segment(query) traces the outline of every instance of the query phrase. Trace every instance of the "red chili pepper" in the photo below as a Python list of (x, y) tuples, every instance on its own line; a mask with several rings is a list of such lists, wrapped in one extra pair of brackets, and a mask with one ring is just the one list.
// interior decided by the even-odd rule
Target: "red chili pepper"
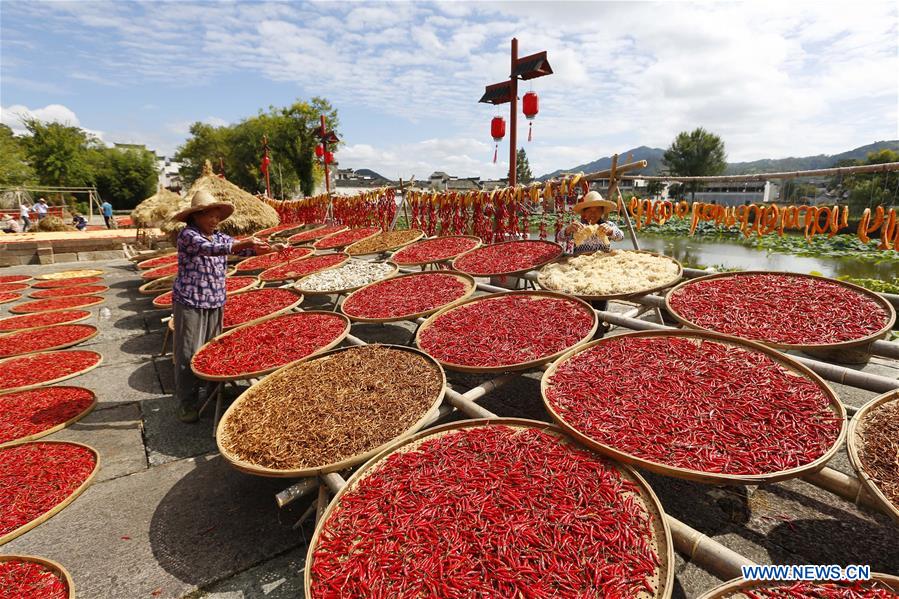
[(898, 596), (894, 589), (889, 588), (879, 581), (871, 580), (872, 581), (836, 582), (822, 582), (800, 581), (793, 583), (772, 584), (768, 586), (754, 588), (750, 590), (740, 590), (741, 593), (753, 599), (762, 599), (766, 597), (797, 599), (894, 599)]
[(49, 289), (74, 286), (83, 285), (89, 285), (102, 282), (103, 278), (99, 276), (93, 277), (80, 277), (58, 280), (40, 281), (33, 284), (32, 287), (38, 289)]
[(85, 340), (96, 332), (96, 328), (88, 325), (74, 324), (62, 324), (31, 330), (7, 333), (0, 336), (0, 358), (32, 353), (46, 350), (52, 348), (60, 348), (73, 346)]
[(528, 270), (554, 259), (562, 254), (562, 248), (557, 244), (549, 242), (534, 240), (527, 240), (495, 245), (483, 246), (457, 258), (453, 264), (456, 269), (475, 276), (492, 275), (499, 275)]
[(70, 591), (65, 581), (52, 569), (43, 564), (16, 558), (0, 561), (0, 597), (7, 598), (58, 599), (70, 599)]
[(178, 270), (178, 262), (166, 265), (141, 272), (141, 278), (145, 280), (151, 280), (165, 277), (177, 274)]
[(3, 303), (19, 299), (21, 298), (21, 294), (13, 292), (0, 292), (0, 303)]
[(367, 227), (365, 228), (351, 229), (346, 231), (335, 233), (319, 240), (314, 243), (313, 247), (318, 250), (335, 249), (341, 248), (373, 235), (381, 231), (380, 227)]
[(260, 280), (268, 282), (290, 280), (294, 280), (313, 273), (333, 267), (347, 260), (349, 255), (343, 253), (336, 253), (297, 259), (283, 264), (277, 265), (262, 272), (259, 276)]
[(84, 286), (75, 286), (56, 288), (37, 291), (30, 294), (30, 298), (41, 299), (63, 297), (70, 297), (88, 295), (102, 293), (110, 289), (106, 286), (100, 285), (88, 285)]
[(297, 244), (317, 240), (337, 232), (344, 230), (346, 227), (342, 225), (338, 225), (334, 226), (327, 226), (298, 233), (288, 238), (288, 243), (293, 244)]
[(433, 311), (463, 297), (470, 288), (456, 276), (439, 273), (422, 273), (384, 280), (369, 285), (355, 292), (343, 302), (341, 310), (350, 317), (378, 319), (385, 318), (394, 318)]
[(223, 328), (232, 328), (249, 321), (258, 319), (284, 309), (298, 301), (301, 297), (287, 289), (270, 288), (244, 292), (227, 297), (223, 312)]
[(448, 260), (475, 247), (479, 242), (475, 239), (467, 237), (440, 237), (438, 238), (425, 240), (414, 243), (393, 254), (391, 261), (399, 265), (408, 264), (420, 264)]
[(0, 283), (18, 283), (30, 280), (32, 277), (28, 275), (2, 275), (0, 278)]
[(87, 296), (80, 296), (63, 298), (36, 300), (27, 302), (16, 305), (9, 310), (13, 313), (29, 313), (59, 310), (73, 308), (89, 306), (103, 302), (103, 297), (89, 295)]
[(91, 314), (88, 310), (58, 310), (5, 318), (0, 320), (0, 332), (4, 332), (22, 329), (49, 326), (83, 319)]
[(16, 292), (21, 291), (28, 289), (29, 285), (26, 283), (18, 283), (14, 282), (12, 283), (0, 283), (0, 292)]
[(0, 390), (9, 390), (26, 386), (35, 385), (73, 375), (100, 362), (101, 356), (96, 352), (84, 350), (67, 350), (46, 352), (11, 358), (0, 361)]
[(84, 411), (93, 402), (93, 395), (89, 390), (78, 387), (54, 386), (24, 391), (8, 393), (0, 395), (0, 443), (5, 443), (39, 433), (71, 419)]
[(244, 272), (258, 270), (264, 270), (280, 264), (312, 255), (314, 251), (312, 249), (303, 247), (289, 247), (279, 252), (273, 252), (252, 257), (242, 261), (236, 265), (237, 272)]
[[(258, 278), (251, 276), (230, 276), (225, 278), (225, 284), (226, 294), (230, 294), (247, 288), (256, 282)], [(169, 291), (154, 298), (153, 305), (159, 308), (165, 308), (173, 306), (173, 292)]]
[(163, 256), (139, 262), (139, 267), (143, 270), (147, 270), (159, 267), (178, 263), (178, 254), (171, 254), (173, 255)]

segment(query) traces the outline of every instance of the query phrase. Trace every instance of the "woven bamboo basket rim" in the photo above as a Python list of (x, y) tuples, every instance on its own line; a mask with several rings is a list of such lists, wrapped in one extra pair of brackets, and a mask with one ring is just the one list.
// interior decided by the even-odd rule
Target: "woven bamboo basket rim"
[[(307, 551), (304, 579), (306, 597), (312, 598), (312, 564), (324, 525), (335, 511), (339, 509), (341, 499), (369, 475), (376, 473), (392, 454), (416, 450), (425, 441), (462, 430), (490, 426), (506, 426), (517, 430), (536, 429), (553, 435), (577, 449), (584, 450), (560, 428), (554, 424), (527, 419), (513, 418), (489, 418), (468, 420), (437, 426), (397, 440), (389, 445), (359, 468), (347, 481), (346, 485), (334, 497), (318, 522)], [(661, 503), (649, 484), (635, 469), (598, 455), (619, 472), (624, 479), (634, 484), (640, 491), (633, 494), (641, 506), (652, 515), (652, 534), (651, 545), (659, 557), (658, 578), (653, 581), (658, 588), (655, 598), (670, 599), (674, 584), (674, 550), (671, 532)], [(642, 592), (637, 596), (650, 596)]]
[(772, 342), (756, 339), (748, 339), (777, 349), (788, 350), (802, 350), (809, 349), (813, 350), (846, 348), (866, 345), (885, 336), (896, 322), (896, 313), (891, 303), (876, 293), (857, 285), (831, 278), (805, 274), (766, 270), (754, 270), (711, 274), (684, 281), (673, 288), (665, 295), (665, 307), (671, 315), (675, 319), (683, 325), (694, 329), (713, 332), (717, 331), (699, 326), (681, 315), (671, 306), (670, 299), (673, 294), (693, 283), (720, 278), (751, 275), (761, 275), (768, 274), (825, 280), (848, 288), (876, 302), (885, 311), (887, 318), (887, 322), (878, 332), (856, 339), (834, 343), (810, 344), (789, 344)]
[[(226, 291), (226, 297), (232, 295), (245, 291), (256, 289), (260, 286), (260, 282), (258, 278), (251, 275), (233, 275), (236, 276), (254, 279), (249, 283), (241, 288), (229, 291)], [(153, 306), (160, 309), (168, 309), (172, 307), (172, 302), (165, 304), (158, 303), (158, 300), (164, 295), (172, 293), (172, 289), (161, 294), (160, 294), (153, 298), (152, 303)]]
[[(251, 320), (227, 327), (223, 326), (223, 331), (231, 330), (240, 326), (258, 323), (294, 310), (302, 303), (304, 296), (292, 289), (283, 289), (293, 294), (298, 297), (295, 302), (278, 310), (260, 317)], [(256, 288), (234, 293), (231, 297), (253, 292), (267, 290), (262, 288)], [(170, 327), (174, 330), (174, 317), (169, 322)]]
[(28, 441), (14, 442), (4, 445), (0, 451), (7, 450), (13, 447), (30, 443), (46, 443), (75, 445), (87, 449), (93, 454), (95, 461), (94, 469), (72, 493), (62, 501), (36, 518), (0, 537), (0, 547), (45, 522), (69, 505), (90, 485), (100, 468), (100, 456), (98, 451), (92, 447), (82, 443), (72, 441), (50, 440), (41, 440), (39, 441)]
[[(29, 275), (0, 275), (0, 283), (23, 283), (29, 281), (34, 280), (34, 277)], [(4, 280), (9, 277), (15, 277), (15, 280)]]
[[(453, 259), (451, 264), (453, 269), (471, 275), (471, 276), (484, 278), (489, 277), (512, 276), (526, 273), (532, 270), (537, 270), (550, 263), (557, 261), (564, 251), (561, 245), (556, 243), (542, 240), (514, 240), (487, 245), (482, 245), (462, 253), (457, 256)], [(457, 261), (465, 258), (468, 254), (488, 248), (511, 244), (519, 244), (521, 243), (535, 243), (550, 244), (558, 247), (558, 252), (552, 257), (531, 265), (527, 267), (510, 271), (505, 271), (486, 273), (470, 273), (461, 269), (457, 265)]]
[[(398, 244), (374, 251), (371, 251), (357, 254), (353, 253), (353, 247), (367, 240), (356, 241), (345, 248), (345, 252), (352, 257), (370, 256), (399, 250), (421, 239), (424, 235), (423, 231), (415, 229), (411, 229), (404, 232), (410, 232), (417, 231), (417, 234), (408, 240)], [(384, 232), (382, 231), (375, 236), (388, 233), (401, 232), (399, 231), (394, 231)]]
[(25, 282), (10, 282), (4, 283), (0, 282), (0, 286), (18, 286), (15, 288), (6, 288), (0, 287), (0, 293), (17, 293), (22, 292), (26, 290), (30, 287), (29, 283)]
[[(342, 250), (355, 243), (369, 239), (379, 234), (383, 231), (378, 227), (370, 226), (372, 227), (362, 227), (348, 228), (344, 230), (332, 233), (321, 238), (315, 241), (312, 245), (317, 251)], [(318, 247), (318, 244), (324, 242), (329, 242), (330, 238), (349, 232), (368, 229), (376, 229), (376, 231), (368, 235), (355, 240), (353, 242), (335, 246)]]
[[(333, 295), (340, 295), (347, 294), (359, 289), (369, 284), (380, 282), (395, 277), (399, 271), (399, 266), (389, 261), (381, 263), (392, 266), (392, 270), (384, 275), (382, 278), (367, 284), (348, 288), (324, 291), (316, 291), (303, 289), (301, 284), (307, 279), (322, 272), (332, 269), (330, 268), (307, 275), (296, 281), (293, 286), (300, 291), (306, 296), (312, 297), (316, 296)], [(347, 265), (348, 260), (339, 266), (334, 268)]]
[(58, 300), (70, 298), (49, 298), (34, 300), (17, 305), (10, 308), (9, 312), (13, 314), (32, 314), (51, 311), (59, 311), (67, 309), (78, 309), (96, 306), (105, 302), (106, 298), (100, 296), (86, 295), (84, 296), (75, 296), (76, 298), (83, 299), (94, 298), (96, 301), (64, 308), (56, 308), (44, 310), (29, 311), (22, 309), (35, 302)]
[[(42, 349), (7, 355), (0, 354), (0, 358), (17, 357), (38, 353), (63, 349), (76, 346), (89, 340), (97, 336), (99, 332), (97, 326), (86, 324), (79, 324), (75, 326), (87, 327), (93, 330), (85, 336), (77, 340), (65, 342), (51, 347), (42, 348)], [(29, 329), (5, 332), (0, 333), (0, 339), (8, 335), (27, 333), (38, 333), (42, 330), (74, 324), (75, 323), (61, 323), (40, 327), (35, 327)]]
[(76, 270), (62, 271), (38, 275), (35, 278), (39, 280), (62, 280), (72, 278), (78, 278), (92, 276), (101, 276), (105, 274), (105, 271), (101, 269), (78, 269)]
[[(354, 291), (345, 298), (339, 309), (353, 321), (363, 323), (386, 323), (407, 320), (415, 320), (419, 318), (428, 316), (442, 309), (456, 304), (470, 297), (476, 291), (476, 283), (473, 277), (461, 272), (448, 270), (436, 272), (422, 272), (403, 274), (369, 284)], [(460, 297), (448, 303), (437, 306), (427, 310), (414, 313), (381, 318), (373, 318), (354, 316), (345, 312), (344, 307), (351, 297), (366, 290), (370, 287), (381, 284), (389, 280), (396, 280), (406, 277), (419, 277), (423, 275), (447, 275), (464, 283), (467, 289)]]
[[(745, 580), (741, 577), (730, 580), (700, 595), (698, 599), (725, 599), (728, 597), (747, 597), (741, 592), (764, 587), (774, 587), (795, 584), (796, 581), (784, 581), (780, 582), (757, 580)], [(860, 581), (865, 586), (877, 582), (884, 584), (892, 588), (893, 592), (899, 593), (899, 577), (892, 575), (872, 572), (869, 581)]]
[(0, 325), (7, 321), (18, 318), (39, 314), (45, 315), (57, 312), (84, 312), (84, 315), (72, 320), (56, 323), (49, 325), (44, 325), (29, 327), (25, 327), (14, 329), (0, 329), (0, 335), (13, 332), (17, 332), (29, 330), (34, 330), (51, 326), (55, 326), (59, 324), (76, 324), (89, 318), (93, 315), (89, 310), (85, 310), (81, 308), (69, 308), (33, 313), (21, 314), (10, 316), (0, 319)]
[[(397, 262), (397, 264), (403, 267), (418, 266), (443, 262), (450, 261), (464, 253), (470, 251), (480, 248), (483, 243), (480, 237), (472, 235), (453, 235), (447, 236), (430, 237), (426, 239), (421, 239), (396, 251), (398, 252), (407, 249), (411, 246), (420, 243), (444, 239), (468, 239), (476, 241), (476, 244), (470, 248), (449, 256), (435, 260), (431, 260), (422, 262)], [(396, 256), (394, 255), (391, 260)]]
[(257, 259), (265, 256), (269, 256), (271, 254), (262, 254), (248, 257), (242, 260), (235, 265), (235, 269), (237, 273), (246, 273), (261, 272), (282, 264), (296, 260), (313, 256), (315, 252), (314, 248), (307, 246), (292, 246), (290, 250), (303, 249), (307, 249), (309, 250), (307, 254), (301, 257), (297, 257), (282, 261), (274, 265), (267, 267), (248, 267), (248, 265), (252, 266), (252, 262)]
[[(136, 267), (140, 270), (151, 270), (157, 266), (148, 266), (147, 263), (163, 258), (169, 258), (167, 257), (177, 256), (177, 251), (171, 251), (166, 253), (156, 256), (142, 260), (136, 263)], [(164, 266), (166, 264), (162, 264), (158, 266)]]
[[(847, 436), (847, 451), (851, 463), (856, 471), (863, 486), (869, 494), (893, 520), (899, 523), (899, 505), (894, 504), (883, 492), (866, 470), (860, 454), (865, 428), (865, 418), (870, 415), (872, 411), (891, 402), (899, 402), (899, 390), (894, 390), (876, 397), (865, 404), (850, 421)], [(899, 593), (899, 583), (895, 588)]]
[(66, 287), (50, 289), (38, 289), (29, 294), (28, 297), (32, 299), (55, 299), (67, 297), (77, 297), (100, 294), (109, 291), (110, 287), (103, 285), (85, 285), (85, 287), (93, 287), (98, 288), (91, 291), (65, 295), (43, 297), (34, 295), (42, 292), (55, 291), (58, 289), (70, 289), (73, 287)]
[[(17, 301), (23, 298), (22, 294), (14, 292), (0, 292), (0, 304), (3, 304)], [(5, 299), (2, 296), (7, 293), (15, 297), (9, 297)]]
[(8, 554), (6, 555), (0, 555), (0, 562), (11, 561), (22, 561), (36, 563), (43, 566), (52, 571), (66, 584), (68, 593), (68, 599), (74, 599), (76, 595), (74, 583), (69, 572), (59, 563), (51, 559), (38, 556), (22, 554)]
[(170, 264), (161, 266), (141, 272), (140, 276), (142, 280), (149, 281), (156, 279), (169, 277), (170, 276), (177, 276), (177, 270), (175, 273), (169, 272), (160, 273), (156, 271), (162, 271), (166, 269), (171, 269), (172, 266), (177, 266), (177, 262), (174, 265)]
[(584, 301), (572, 296), (550, 291), (519, 290), (506, 292), (495, 293), (469, 298), (446, 307), (433, 314), (423, 323), (419, 327), (415, 336), (415, 345), (425, 351), (421, 346), (421, 336), (426, 329), (432, 326), (442, 316), (463, 306), (479, 302), (494, 300), (512, 295), (527, 296), (538, 298), (550, 298), (572, 302), (591, 315), (593, 324), (587, 334), (574, 344), (564, 349), (543, 357), (525, 362), (496, 366), (470, 366), (448, 362), (434, 356), (436, 360), (449, 370), (471, 373), (488, 373), (511, 372), (532, 369), (552, 361), (573, 349), (590, 341), (598, 328), (599, 322), (596, 313), (590, 305)]
[[(564, 290), (564, 289), (552, 287), (544, 283), (544, 272), (546, 265), (542, 268), (538, 274), (537, 281), (542, 288), (575, 296), (588, 301), (598, 301), (616, 299), (620, 299), (649, 294), (657, 292), (677, 284), (683, 278), (683, 268), (681, 263), (675, 259), (660, 253), (643, 250), (615, 250), (618, 252), (636, 253), (645, 254), (667, 259), (674, 263), (677, 267), (677, 273), (670, 281), (631, 292), (604, 295), (582, 294)], [(600, 252), (591, 252), (572, 256), (567, 256), (556, 262), (561, 263), (567, 262), (576, 257), (592, 255)]]
[[(63, 376), (18, 387), (0, 389), (0, 393), (8, 393), (29, 390), (45, 386), (49, 386), (59, 382), (80, 376), (96, 368), (101, 364), (103, 359), (101, 353), (91, 350), (73, 350), (86, 352), (94, 354), (97, 358), (95, 363), (81, 370)], [(0, 366), (8, 361), (50, 353), (53, 351), (62, 352), (67, 350), (54, 350), (50, 351), (47, 350), (34, 353), (27, 356), (17, 356), (0, 359)]]
[[(89, 392), (92, 398), (90, 404), (81, 412), (65, 421), (43, 430), (5, 442), (0, 442), (0, 449), (12, 444), (30, 441), (34, 441), (43, 437), (59, 431), (78, 421), (90, 413), (95, 407), (97, 403), (97, 397), (93, 390), (78, 386), (60, 385), (62, 386), (47, 387), (47, 389), (59, 388), (76, 389)], [(4, 391), (0, 395), (0, 399), (13, 393)]]
[[(267, 236), (267, 240), (269, 243), (280, 242), (286, 243), (287, 239), (288, 238), (293, 235), (304, 231), (306, 226), (305, 224), (298, 224), (290, 228), (275, 232)], [(318, 227), (314, 227), (307, 230), (313, 230)]]
[(348, 230), (348, 227), (341, 225), (341, 229), (333, 231), (329, 234), (306, 238), (300, 241), (293, 241), (291, 238), (298, 235), (315, 231), (317, 232), (328, 227), (335, 226), (337, 225), (324, 225), (323, 225), (297, 233), (288, 238), (287, 242), (292, 245), (295, 243), (308, 243), (316, 241), (326, 236), (331, 234)]
[(285, 281), (294, 280), (290, 278), (266, 279), (264, 278), (267, 272), (284, 266), (284, 265), (320, 257), (332, 255), (343, 256), (341, 261), (331, 265), (323, 267), (303, 275), (313, 274), (341, 266), (347, 262), (351, 257), (346, 254), (341, 252), (337, 252), (332, 254), (323, 254), (319, 255), (311, 254), (307, 256), (289, 261), (272, 267), (263, 271), (259, 274), (259, 279), (263, 284), (270, 283), (276, 283)]
[[(663, 475), (705, 483), (720, 484), (759, 484), (796, 478), (810, 472), (815, 472), (823, 468), (839, 449), (846, 435), (847, 417), (845, 409), (832, 389), (815, 373), (807, 367), (791, 358), (765, 345), (717, 333), (686, 329), (682, 330), (658, 330), (631, 332), (601, 339), (579, 346), (557, 359), (542, 376), (540, 388), (544, 406), (554, 421), (583, 444), (609, 456), (613, 459)], [(840, 431), (828, 450), (816, 459), (804, 465), (785, 470), (758, 474), (736, 474), (716, 473), (670, 465), (637, 456), (600, 442), (581, 432), (556, 411), (546, 394), (550, 379), (561, 365), (577, 354), (602, 343), (625, 338), (642, 338), (647, 337), (684, 337), (704, 341), (710, 341), (763, 353), (796, 376), (807, 378), (816, 384), (829, 400), (829, 408), (842, 422)]]
[[(286, 364), (282, 364), (259, 370), (231, 375), (218, 375), (208, 374), (198, 370), (195, 365), (196, 357), (215, 342), (231, 335), (278, 318), (317, 314), (337, 317), (343, 320), (345, 325), (343, 331), (327, 344), (315, 350), (303, 358), (316, 356), (334, 348), (342, 342), (350, 332), (351, 322), (345, 315), (327, 310), (313, 310), (281, 315), (256, 322), (238, 326), (224, 332), (201, 346), (195, 353), (190, 363), (191, 369), (198, 378), (211, 381), (228, 381), (247, 380), (253, 378), (257, 378), (275, 371)], [(290, 360), (294, 362), (298, 360)]]
[(340, 471), (364, 462), (379, 454), (392, 444), (418, 431), (426, 425), (433, 416), (437, 414), (446, 392), (446, 375), (439, 363), (427, 354), (415, 348), (389, 344), (371, 344), (366, 347), (377, 347), (406, 352), (423, 358), (432, 365), (440, 377), (440, 387), (429, 407), (422, 413), (420, 417), (397, 436), (370, 450), (327, 464), (310, 467), (285, 470), (264, 467), (240, 459), (221, 444), (225, 425), (239, 406), (269, 380), (273, 380), (287, 370), (291, 368), (301, 367), (303, 363), (315, 360), (323, 360), (342, 352), (360, 349), (356, 346), (332, 349), (294, 361), (279, 368), (241, 394), (228, 408), (220, 420), (216, 433), (216, 444), (221, 455), (236, 469), (246, 473), (265, 477), (286, 478), (305, 477)]
[(169, 276), (151, 280), (141, 285), (138, 290), (141, 295), (158, 295), (164, 293), (172, 288), (176, 277), (176, 275), (171, 275)]

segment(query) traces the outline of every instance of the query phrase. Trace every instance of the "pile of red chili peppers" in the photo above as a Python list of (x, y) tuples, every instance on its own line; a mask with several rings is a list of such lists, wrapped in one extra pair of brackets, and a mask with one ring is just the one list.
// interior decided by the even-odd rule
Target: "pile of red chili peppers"
[(19, 283), (31, 280), (33, 278), (27, 275), (2, 275), (0, 278), (0, 283)]
[(49, 443), (37, 441), (0, 449), (0, 536), (7, 534), (39, 517), (69, 497), (90, 476), (96, 465), (95, 455), (88, 448), (68, 443)]
[(896, 590), (888, 588), (884, 585), (876, 581), (836, 582), (821, 582), (799, 581), (798, 582), (766, 587), (761, 587), (750, 589), (741, 589), (739, 593), (751, 599), (762, 599), (770, 597), (796, 599), (895, 599), (897, 595)]
[(332, 234), (315, 242), (312, 246), (318, 250), (335, 249), (344, 247), (373, 235), (381, 231), (380, 227), (365, 227), (361, 228), (352, 229)]
[(83, 350), (67, 350), (47, 352), (6, 359), (0, 362), (0, 391), (7, 389), (14, 389), (27, 386), (36, 385), (76, 374), (99, 363), (102, 358), (97, 352)]
[(461, 237), (455, 236), (430, 239), (417, 242), (393, 254), (391, 261), (399, 265), (416, 264), (422, 264), (447, 260), (473, 248), (479, 244), (478, 240), (468, 237)]
[(545, 394), (548, 403), (568, 425), (597, 442), (645, 460), (696, 471), (741, 475), (751, 475), (778, 472), (808, 464), (825, 454), (839, 437), (843, 422), (829, 409), (829, 398), (818, 383), (794, 374), (763, 352), (696, 338), (670, 337), (641, 337), (626, 334), (605, 340), (563, 362), (549, 379)]
[(0, 319), (0, 332), (4, 332), (29, 328), (35, 328), (59, 324), (82, 319), (91, 313), (86, 310), (60, 310), (58, 311), (42, 312)]
[(568, 349), (584, 339), (590, 333), (595, 322), (595, 313), (575, 300), (528, 294), (499, 294), (468, 303), (450, 310), (439, 316), (420, 332), (419, 347), (440, 362), (470, 367), (489, 367), (510, 366), (538, 360)]
[(252, 257), (242, 261), (236, 265), (236, 270), (239, 272), (262, 270), (294, 260), (306, 257), (313, 253), (313, 249), (302, 247), (289, 247), (277, 252), (273, 252)]
[(335, 225), (333, 226), (326, 226), (315, 229), (300, 232), (288, 238), (288, 243), (293, 244), (297, 244), (317, 240), (337, 232), (342, 231), (347, 228), (342, 225)]
[(37, 300), (26, 302), (15, 306), (9, 311), (15, 313), (30, 313), (59, 310), (89, 306), (102, 302), (103, 298), (99, 296), (86, 295), (88, 296), (82, 296)]
[(15, 598), (26, 599), (69, 599), (70, 595), (66, 582), (53, 570), (42, 564), (31, 561), (16, 559), (0, 561), (0, 597), (11, 599)]
[(90, 325), (74, 324), (63, 324), (35, 330), (19, 331), (0, 335), (0, 358), (42, 351), (52, 348), (59, 348), (73, 346), (85, 340), (96, 332), (96, 328)]
[(177, 264), (178, 260), (178, 254), (173, 254), (171, 255), (163, 256), (146, 260), (139, 263), (139, 267), (143, 270), (147, 270), (171, 264)]
[(432, 311), (461, 298), (469, 291), (470, 287), (456, 276), (439, 273), (422, 273), (380, 281), (367, 286), (355, 292), (343, 302), (341, 310), (350, 317), (377, 319), (386, 318), (395, 318)]
[(258, 319), (286, 308), (298, 301), (301, 297), (286, 289), (271, 288), (244, 292), (227, 297), (223, 312), (223, 328), (231, 328), (252, 320)]
[(475, 276), (500, 275), (529, 270), (557, 258), (562, 252), (562, 248), (557, 244), (549, 242), (532, 240), (533, 241), (518, 241), (494, 245), (484, 246), (467, 253), (455, 259), (452, 266), (456, 269)]
[(412, 450), (394, 452), (344, 494), (324, 524), (311, 563), (313, 598), (360, 597), (631, 597), (642, 591), (657, 595), (650, 581), (659, 571), (660, 562), (652, 546), (652, 516), (637, 499), (640, 489), (622, 476), (612, 464), (590, 452), (571, 446), (554, 435), (535, 429), (515, 429), (501, 425), (489, 425), (436, 435)]
[(37, 299), (53, 298), (60, 297), (70, 297), (102, 293), (108, 290), (108, 286), (98, 285), (89, 285), (85, 286), (75, 286), (58, 288), (41, 290), (33, 292), (30, 297)]
[(294, 280), (321, 270), (336, 266), (350, 258), (343, 252), (303, 258), (275, 266), (264, 271), (259, 276), (260, 280), (267, 282), (289, 280)]
[(26, 283), (17, 283), (0, 283), (0, 292), (13, 292), (22, 291), (28, 288), (30, 286)]
[(346, 321), (337, 314), (303, 312), (276, 317), (245, 328), (212, 341), (193, 357), (192, 368), (201, 375), (230, 376), (270, 370), (309, 355), (327, 346), (342, 335), (346, 328)]
[[(247, 288), (256, 282), (258, 278), (251, 276), (230, 276), (225, 278), (225, 285), (226, 293), (233, 293)], [(154, 298), (153, 303), (154, 307), (162, 308), (171, 307), (173, 303), (173, 292), (169, 291)]]
[(39, 433), (71, 419), (84, 411), (93, 402), (93, 395), (89, 390), (78, 387), (60, 386), (51, 386), (42, 388), (5, 394), (0, 395), (0, 443), (5, 443)]
[(265, 241), (270, 236), (276, 233), (290, 229), (296, 228), (302, 224), (294, 222), (290, 223), (284, 223), (255, 232), (255, 237)]
[(142, 272), (141, 277), (146, 280), (150, 280), (169, 276), (177, 274), (178, 270), (178, 264), (177, 263), (166, 265), (148, 270)]
[(0, 303), (3, 303), (19, 299), (21, 296), (21, 294), (13, 292), (0, 292)]
[(678, 315), (700, 327), (747, 339), (781, 344), (802, 345), (826, 344), (852, 341), (878, 332), (886, 325), (888, 316), (876, 301), (836, 282), (821, 278), (783, 274), (737, 274), (730, 276), (689, 282), (669, 297), (671, 307)]
[(38, 289), (48, 289), (81, 285), (88, 285), (102, 282), (104, 277), (96, 276), (91, 277), (81, 277), (59, 280), (38, 281), (31, 286)]

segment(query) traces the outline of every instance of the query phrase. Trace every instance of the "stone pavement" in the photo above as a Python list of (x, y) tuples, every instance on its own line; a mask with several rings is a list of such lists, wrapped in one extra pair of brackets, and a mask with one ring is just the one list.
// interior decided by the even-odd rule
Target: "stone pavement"
[[(152, 308), (149, 297), (137, 294), (139, 281), (129, 261), (7, 268), (2, 274), (50, 272), (70, 268), (106, 268), (108, 318), (95, 317), (86, 322), (98, 324), (102, 333), (83, 346), (103, 353), (103, 366), (66, 382), (94, 389), (100, 399), (95, 410), (81, 421), (46, 438), (84, 442), (99, 450), (102, 468), (94, 483), (66, 509), (31, 531), (0, 548), (0, 553), (29, 553), (56, 559), (71, 572), (80, 598), (200, 597), (221, 598), (291, 598), (303, 596), (303, 569), (311, 524), (294, 531), (292, 525), (310, 502), (309, 498), (279, 511), (272, 496), (289, 482), (260, 478), (234, 471), (217, 454), (208, 413), (198, 425), (183, 425), (175, 418), (170, 357), (159, 357), (164, 331), (160, 318), (166, 314)], [(759, 563), (869, 563), (875, 571), (899, 573), (899, 528), (885, 516), (860, 509), (803, 481), (790, 481), (762, 486), (748, 493), (644, 473), (668, 513)], [(529, 373), (483, 399), (481, 404), (500, 415), (549, 420), (540, 400), (539, 373)], [(721, 581), (677, 554), (674, 597), (695, 597)], [(414, 327), (406, 322), (386, 325), (354, 325), (353, 334), (370, 342), (406, 343)], [(838, 394), (849, 404), (860, 405), (875, 394), (835, 385)], [(899, 374), (896, 362), (876, 359), (864, 369), (896, 378)], [(462, 391), (488, 377), (448, 375), (452, 385)], [(847, 473), (852, 470), (842, 451), (830, 465)], [(10, 304), (0, 306), (0, 317), (7, 315)]]

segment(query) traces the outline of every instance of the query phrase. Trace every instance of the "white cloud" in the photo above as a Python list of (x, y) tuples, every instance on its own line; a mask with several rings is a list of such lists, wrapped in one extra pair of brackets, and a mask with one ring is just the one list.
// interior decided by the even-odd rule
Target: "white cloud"
[(8, 107), (0, 107), (0, 121), (11, 128), (18, 134), (25, 132), (25, 128), (22, 119), (35, 119), (45, 122), (53, 122), (75, 126), (80, 126), (79, 120), (75, 113), (65, 106), (58, 104), (50, 104), (42, 108), (31, 109), (22, 105), (12, 105)]
[(340, 148), (337, 154), (337, 158), (342, 168), (369, 168), (385, 176), (396, 179), (401, 177), (408, 181), (413, 175), (417, 181), (427, 179), (433, 171), (441, 170), (460, 177), (480, 176), (484, 178), (501, 178), (508, 172), (508, 160), (503, 160), (504, 156), (501, 147), (498, 163), (492, 164), (494, 146), (473, 138), (450, 138), (448, 139), (429, 139), (407, 144), (389, 144), (377, 147), (367, 144), (352, 144)]

